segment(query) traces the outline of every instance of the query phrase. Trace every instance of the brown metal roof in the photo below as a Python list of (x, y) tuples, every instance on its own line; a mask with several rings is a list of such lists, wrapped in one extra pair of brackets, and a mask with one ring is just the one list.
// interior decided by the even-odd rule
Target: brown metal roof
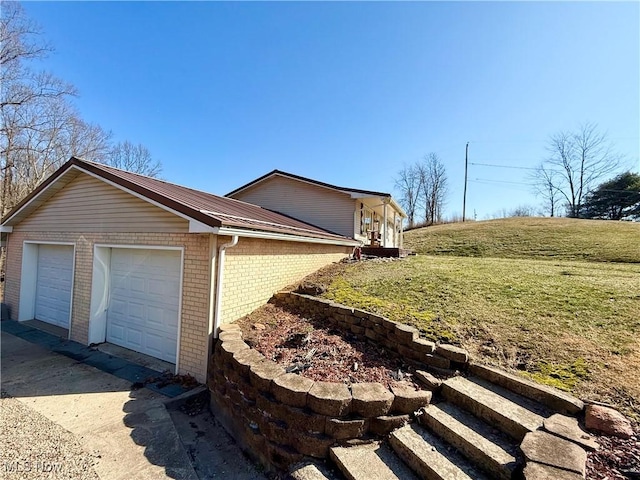
[(276, 175), (287, 177), (324, 187), (344, 192), (353, 193), (377, 197), (391, 197), (392, 195), (388, 193), (365, 190), (346, 187), (341, 187), (293, 174), (276, 169), (226, 194), (225, 196), (229, 197), (270, 177)]
[(257, 231), (271, 232), (300, 237), (309, 237), (335, 241), (342, 243), (351, 240), (355, 246), (356, 241), (279, 213), (241, 201), (215, 195), (100, 164), (72, 157), (1, 220), (2, 224), (11, 225), (18, 222), (30, 213), (29, 204), (64, 174), (76, 169), (83, 170), (126, 189), (192, 219), (211, 227), (226, 227)]

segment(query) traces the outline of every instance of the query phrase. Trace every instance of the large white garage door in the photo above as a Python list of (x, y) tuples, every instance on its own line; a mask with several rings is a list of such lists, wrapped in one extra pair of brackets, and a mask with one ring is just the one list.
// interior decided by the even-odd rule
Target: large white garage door
[(65, 328), (69, 328), (71, 298), (73, 271), (73, 246), (61, 245), (38, 245), (38, 254), (35, 309), (35, 319)]
[(179, 251), (112, 248), (111, 260), (110, 300), (107, 317), (107, 341), (172, 363), (176, 362), (180, 288), (180, 271), (181, 255)]

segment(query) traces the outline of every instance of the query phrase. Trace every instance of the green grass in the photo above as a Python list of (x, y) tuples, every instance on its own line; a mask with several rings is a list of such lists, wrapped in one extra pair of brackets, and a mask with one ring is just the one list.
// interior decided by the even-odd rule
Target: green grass
[[(396, 262), (369, 262), (336, 266), (315, 278), (329, 285), (325, 296), (338, 302), (378, 313), (398, 321), (416, 325), (426, 338), (463, 345), (480, 361), (519, 370), (523, 375), (584, 397), (616, 403), (628, 413), (635, 414), (627, 400), (640, 397), (640, 278), (640, 225), (614, 222), (592, 222), (546, 219), (518, 219), (431, 227), (405, 234), (406, 244), (422, 252), (442, 249), (443, 255), (420, 255)], [(557, 240), (559, 231), (564, 233), (563, 241)], [(472, 247), (473, 239), (481, 248)], [(613, 263), (614, 258), (626, 260)]]
[(582, 260), (604, 262), (640, 262), (640, 223), (552, 218), (523, 217), (489, 221), (460, 223), (441, 225), (413, 230), (405, 233), (404, 238), (405, 246), (421, 254), (481, 257), (555, 259), (570, 260)]

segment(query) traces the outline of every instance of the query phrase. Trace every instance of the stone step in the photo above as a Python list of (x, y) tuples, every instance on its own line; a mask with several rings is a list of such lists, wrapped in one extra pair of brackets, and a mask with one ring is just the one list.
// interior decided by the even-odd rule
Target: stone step
[(445, 399), (461, 407), (487, 423), (494, 426), (518, 441), (522, 441), (525, 435), (542, 427), (545, 416), (550, 416), (550, 412), (544, 410), (542, 406), (514, 393), (485, 381), (474, 377), (466, 378), (459, 376), (446, 380), (442, 387), (442, 394)]
[(428, 480), (487, 480), (486, 476), (459, 454), (455, 449), (417, 425), (411, 423), (391, 433), (389, 440), (390, 444), (399, 457), (417, 473), (420, 478)]
[(290, 469), (288, 478), (294, 480), (339, 480), (337, 475), (333, 472), (329, 470), (325, 464), (318, 461), (306, 461), (295, 465)]
[(411, 470), (384, 444), (375, 442), (356, 446), (338, 447), (330, 448), (330, 457), (345, 477), (350, 480), (418, 480)]
[(470, 364), (469, 371), (474, 375), (512, 391), (518, 394), (543, 404), (549, 408), (559, 413), (577, 414), (584, 409), (584, 403), (576, 397), (549, 386), (539, 384), (535, 382), (497, 368), (478, 364)]
[(503, 434), (472, 415), (451, 404), (445, 402), (431, 405), (425, 409), (419, 419), (421, 424), (427, 427), (439, 437), (456, 448), (461, 454), (497, 479), (510, 480), (517, 465), (516, 454), (518, 446), (515, 442)]

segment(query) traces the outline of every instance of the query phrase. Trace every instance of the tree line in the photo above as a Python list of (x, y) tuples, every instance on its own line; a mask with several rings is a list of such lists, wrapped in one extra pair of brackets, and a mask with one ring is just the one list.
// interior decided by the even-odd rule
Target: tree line
[(597, 126), (592, 123), (584, 123), (575, 131), (563, 131), (551, 136), (547, 146), (548, 156), (536, 169), (530, 177), (536, 194), (543, 200), (543, 205), (549, 216), (565, 215), (574, 218), (596, 218), (617, 220), (628, 217), (633, 218), (640, 217), (640, 175), (627, 171), (605, 181), (608, 176), (619, 170), (623, 157), (616, 152), (613, 144), (604, 133), (599, 132)]
[(426, 226), (442, 222), (448, 189), (448, 183), (445, 166), (437, 154), (432, 152), (427, 155), (421, 160), (402, 168), (398, 173), (396, 179), (396, 188), (400, 193), (399, 200), (408, 217), (408, 228), (415, 227), (419, 222)]
[(74, 156), (151, 176), (158, 176), (162, 169), (161, 163), (153, 158), (146, 146), (128, 141), (114, 142), (112, 133), (98, 125), (84, 120), (72, 101), (79, 94), (74, 86), (49, 72), (38, 69), (34, 66), (54, 50), (43, 36), (42, 29), (28, 17), (19, 2), (3, 1), (0, 5), (0, 116), (1, 120), (0, 139), (0, 215), (4, 215), (23, 198), (69, 158)]

